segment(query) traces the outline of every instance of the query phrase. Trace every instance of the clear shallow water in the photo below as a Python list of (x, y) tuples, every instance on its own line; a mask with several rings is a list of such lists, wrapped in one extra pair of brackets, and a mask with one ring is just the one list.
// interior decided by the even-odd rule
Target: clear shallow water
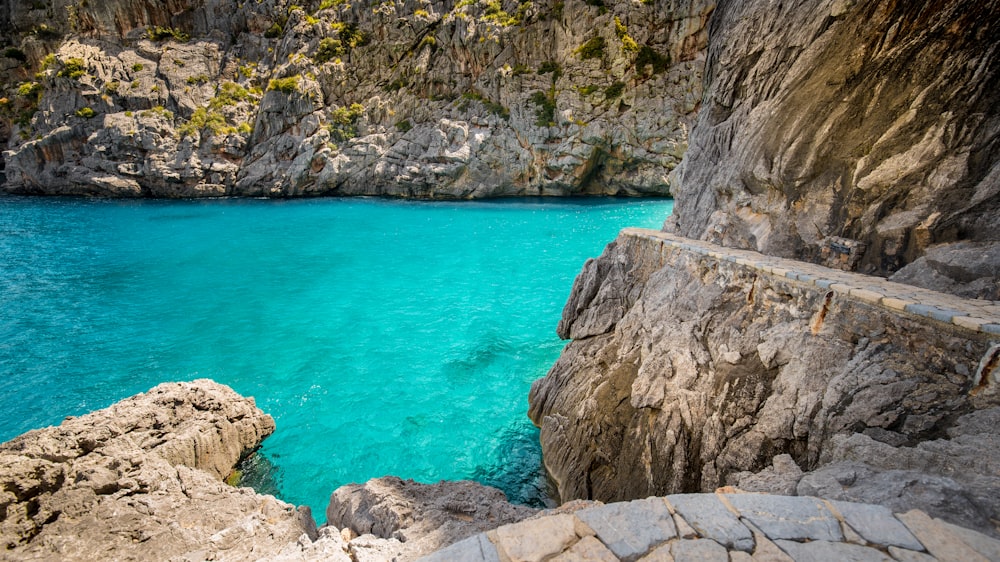
[(586, 258), (593, 257), (626, 225), (658, 228), (673, 208), (669, 200), (525, 200), (479, 203), (422, 203), (359, 199), (295, 200), (125, 201), (0, 197), (0, 441), (110, 404), (163, 382), (208, 377), (255, 397), (259, 407), (274, 416), (278, 428), (261, 449), (263, 464), (270, 464), (280, 498), (310, 507), (321, 522), (330, 492), (338, 486), (388, 474), (423, 481), (470, 478), (500, 487), (516, 501), (539, 503), (545, 494), (537, 432), (526, 417), (529, 384), (546, 373), (564, 345), (553, 332), (572, 283)]

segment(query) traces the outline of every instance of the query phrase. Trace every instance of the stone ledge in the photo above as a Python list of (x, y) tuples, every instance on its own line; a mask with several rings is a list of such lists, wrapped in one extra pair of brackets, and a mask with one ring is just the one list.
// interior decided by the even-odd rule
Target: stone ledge
[(894, 282), (878, 277), (828, 268), (820, 265), (766, 255), (747, 250), (727, 248), (703, 241), (686, 238), (655, 230), (635, 228), (626, 228), (621, 231), (621, 235), (655, 240), (679, 250), (695, 253), (710, 258), (752, 268), (764, 274), (833, 291), (843, 297), (883, 308), (897, 313), (901, 312), (967, 330), (993, 335), (1000, 335), (1000, 302), (970, 299)]
[[(950, 560), (958, 553), (968, 562), (997, 559), (1000, 554), (1000, 541), (932, 518), (918, 510), (896, 515), (884, 507), (846, 502), (829, 502), (813, 497), (734, 493), (680, 494), (591, 507), (574, 512), (549, 515), (502, 527), (487, 534), (477, 535), (421, 559), (425, 562), (470, 562), (566, 560), (636, 561), (683, 560), (800, 560), (835, 559), (867, 561)], [(687, 532), (674, 532), (681, 527)]]

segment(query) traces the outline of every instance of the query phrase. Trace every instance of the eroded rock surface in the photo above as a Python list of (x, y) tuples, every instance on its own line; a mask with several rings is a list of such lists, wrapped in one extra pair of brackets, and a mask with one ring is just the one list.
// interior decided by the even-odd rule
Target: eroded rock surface
[(85, 194), (132, 197), (269, 196), (345, 194), (435, 198), (466, 198), (513, 195), (620, 194), (667, 194), (669, 175), (687, 148), (687, 134), (700, 101), (708, 20), (715, 0), (642, 3), (623, 0), (514, 2), (392, 1), (376, 3), (204, 0), (75, 2), (23, 3), (0, 1), (0, 25), (10, 31), (0, 57), (0, 81), (4, 86), (0, 140), (6, 144), (6, 190), (18, 193)]
[(422, 484), (393, 477), (385, 477), (371, 480), (362, 485), (352, 485), (341, 487), (333, 493), (327, 511), (327, 524), (345, 529), (361, 537), (350, 541), (349, 549), (357, 556), (367, 553), (373, 560), (380, 559), (370, 551), (376, 550), (386, 556), (382, 560), (393, 557), (403, 560), (411, 560), (430, 553), (473, 535), (534, 516), (539, 510), (529, 507), (510, 504), (502, 491), (470, 481), (445, 481), (435, 484)]
[[(756, 263), (718, 246), (627, 230), (579, 275), (560, 323), (560, 335), (573, 338), (550, 373), (532, 386), (529, 415), (540, 427), (545, 466), (557, 485), (561, 499), (588, 498), (611, 501), (675, 492), (713, 491), (738, 472), (763, 472), (777, 455), (788, 454), (796, 467), (808, 472), (842, 460), (884, 459), (880, 466), (942, 473), (963, 472), (972, 511), (951, 519), (962, 525), (1000, 518), (1000, 505), (983, 491), (996, 489), (996, 473), (975, 450), (992, 446), (987, 423), (969, 413), (995, 407), (1000, 401), (994, 370), (981, 367), (994, 355), (991, 332), (974, 331), (930, 317), (921, 317), (893, 308), (899, 300), (888, 289), (907, 291), (905, 284), (857, 290), (815, 279), (820, 267), (809, 265), (808, 274), (795, 271), (795, 262), (755, 254)], [(869, 436), (911, 448), (926, 441), (918, 449), (892, 448), (851, 455), (845, 445)], [(798, 473), (794, 479), (776, 477), (770, 491), (789, 493), (801, 485)], [(956, 432), (947, 451), (934, 443), (948, 432)], [(863, 287), (864, 276), (827, 270), (832, 275), (852, 277)], [(917, 507), (903, 502), (892, 506), (898, 509)]]
[[(936, 244), (967, 240), (979, 242), (1000, 240), (1000, 92), (1000, 2), (955, 0), (918, 4), (863, 0), (819, 0), (798, 2), (721, 1), (712, 19), (703, 108), (691, 135), (690, 148), (673, 181), (677, 209), (669, 227), (678, 234), (785, 257), (819, 261), (833, 236), (856, 240), (866, 248), (854, 266), (865, 272), (889, 274), (919, 257)], [(993, 260), (993, 278), (1000, 265)]]
[(309, 512), (245, 488), (235, 488), (222, 482), (240, 459), (274, 431), (274, 420), (229, 388), (205, 379), (193, 382), (164, 384), (93, 413), (64, 421), (60, 426), (32, 431), (0, 445), (0, 536), (5, 550), (0, 558), (14, 560), (123, 560), (254, 559), (279, 550), (303, 536), (315, 535), (315, 525)]

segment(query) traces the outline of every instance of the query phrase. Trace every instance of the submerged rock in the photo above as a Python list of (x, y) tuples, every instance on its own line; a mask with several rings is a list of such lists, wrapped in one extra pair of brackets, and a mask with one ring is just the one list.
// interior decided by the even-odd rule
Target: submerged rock
[(248, 488), (234, 488), (222, 482), (239, 460), (275, 430), (273, 420), (254, 406), (254, 401), (208, 379), (191, 382), (164, 384), (83, 417), (69, 418), (58, 426), (32, 431), (0, 445), (0, 536), (7, 559), (114, 560), (183, 559), (251, 559), (279, 550), (302, 535), (315, 536), (316, 528), (309, 511), (257, 493)]

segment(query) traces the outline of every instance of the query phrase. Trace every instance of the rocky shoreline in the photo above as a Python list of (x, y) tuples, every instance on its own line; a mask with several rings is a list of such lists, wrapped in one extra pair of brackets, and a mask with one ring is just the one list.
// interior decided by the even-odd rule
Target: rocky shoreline
[(275, 498), (223, 482), (242, 458), (253, 451), (275, 430), (273, 419), (228, 387), (206, 379), (185, 383), (167, 383), (98, 411), (65, 421), (58, 426), (35, 430), (0, 445), (0, 560), (295, 560), (411, 560), (480, 532), (536, 515), (536, 509), (509, 504), (501, 491), (471, 482), (444, 482), (428, 486), (390, 477), (338, 489), (331, 497), (327, 526), (318, 529), (308, 508), (293, 506)]

